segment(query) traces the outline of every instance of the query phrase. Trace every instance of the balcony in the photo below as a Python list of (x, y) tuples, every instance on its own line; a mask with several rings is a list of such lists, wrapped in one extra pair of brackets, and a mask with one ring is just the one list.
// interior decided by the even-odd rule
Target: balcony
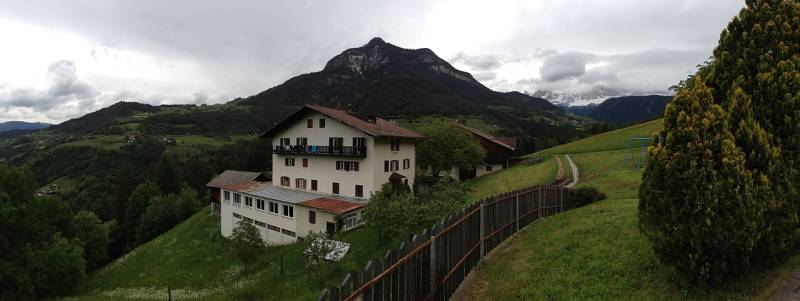
[(311, 146), (293, 145), (289, 146), (277, 145), (273, 145), (272, 150), (273, 154), (298, 155), (327, 156), (360, 157), (366, 157), (366, 146)]

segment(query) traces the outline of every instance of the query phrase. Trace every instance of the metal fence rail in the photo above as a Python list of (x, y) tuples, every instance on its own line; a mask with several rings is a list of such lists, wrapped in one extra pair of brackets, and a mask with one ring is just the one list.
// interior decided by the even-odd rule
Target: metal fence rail
[(450, 216), (401, 245), (398, 249), (387, 251), (382, 260), (370, 261), (362, 271), (347, 274), (339, 286), (331, 287), (322, 292), (317, 300), (367, 300), (447, 300), (459, 286), (470, 271), (482, 260), (483, 256), (521, 229), (539, 219), (572, 208), (572, 189), (553, 185), (538, 185), (504, 193), (483, 199)]

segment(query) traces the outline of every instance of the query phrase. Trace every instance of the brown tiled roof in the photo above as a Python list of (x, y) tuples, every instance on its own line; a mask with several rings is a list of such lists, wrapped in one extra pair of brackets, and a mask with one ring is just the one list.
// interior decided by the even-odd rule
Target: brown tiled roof
[(298, 203), (304, 206), (334, 213), (339, 214), (346, 213), (363, 207), (366, 204), (327, 198), (319, 198), (311, 200)]
[(207, 187), (222, 188), (227, 185), (239, 183), (247, 181), (252, 181), (256, 179), (263, 174), (259, 172), (251, 172), (232, 170), (226, 170), (212, 179), (211, 181), (206, 184)]
[[(454, 124), (469, 131), (476, 135), (481, 137), (501, 146), (510, 149), (512, 151), (516, 149), (516, 137), (495, 137), (488, 134), (482, 132), (476, 129), (457, 123)], [(512, 142), (513, 139), (513, 144)]]
[(317, 105), (306, 105), (287, 118), (277, 124), (271, 129), (260, 135), (260, 137), (271, 137), (277, 129), (281, 129), (286, 126), (291, 122), (303, 116), (307, 110), (312, 110), (320, 113), (328, 117), (375, 137), (389, 137), (412, 138), (416, 139), (423, 138), (423, 136), (413, 131), (407, 129), (387, 120), (378, 117), (374, 123), (369, 122), (355, 116), (349, 114), (342, 110), (324, 107)]

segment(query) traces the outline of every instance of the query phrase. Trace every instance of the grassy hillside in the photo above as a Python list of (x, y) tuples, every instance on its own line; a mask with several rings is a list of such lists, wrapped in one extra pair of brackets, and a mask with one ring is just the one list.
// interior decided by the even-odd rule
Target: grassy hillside
[(534, 154), (535, 155), (546, 156), (554, 154), (570, 154), (624, 149), (627, 138), (634, 137), (651, 137), (663, 127), (663, 118), (608, 132), (596, 135), (589, 138), (578, 140), (541, 151)]
[(580, 186), (593, 186), (608, 194), (608, 199), (591, 205), (566, 212), (543, 220), (529, 227), (490, 254), (487, 263), (479, 268), (459, 292), (458, 298), (481, 300), (509, 300), (514, 299), (537, 300), (761, 300), (769, 296), (781, 279), (785, 278), (793, 267), (800, 263), (800, 255), (779, 267), (748, 275), (723, 287), (711, 290), (699, 290), (674, 279), (670, 268), (659, 263), (651, 250), (649, 243), (638, 229), (638, 188), (641, 182), (640, 170), (621, 165), (625, 150), (605, 150), (624, 137), (658, 130), (661, 122), (655, 121), (582, 140), (541, 152), (545, 154), (559, 153), (569, 149), (580, 170), (581, 178)]
[[(229, 242), (219, 234), (219, 218), (211, 216), (206, 208), (178, 226), (98, 271), (91, 274), (76, 296), (70, 297), (70, 300), (165, 300), (168, 286), (173, 289), (173, 297), (204, 300), (314, 300), (323, 288), (320, 282), (305, 269), (299, 245), (271, 247), (261, 256), (254, 268), (244, 268), (229, 252)], [(531, 185), (549, 183), (555, 179), (556, 162), (551, 158), (535, 165), (515, 167), (467, 182), (471, 188), (470, 197), (476, 199), (502, 191), (520, 188)], [(381, 257), (387, 249), (396, 248), (397, 244), (381, 244), (374, 233), (365, 227), (339, 235), (336, 239), (350, 243), (352, 247), (343, 260), (344, 270), (361, 269), (369, 259)], [(280, 263), (281, 253), (284, 258), (285, 275), (280, 276)], [(334, 282), (342, 279), (336, 276)]]

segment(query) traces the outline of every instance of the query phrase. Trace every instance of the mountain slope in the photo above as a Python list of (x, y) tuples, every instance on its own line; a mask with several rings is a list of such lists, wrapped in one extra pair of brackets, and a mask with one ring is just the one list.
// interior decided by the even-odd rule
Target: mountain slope
[[(374, 38), (361, 47), (348, 49), (328, 61), (323, 70), (298, 76), (248, 99), (246, 103), (257, 104), (275, 104), (300, 105), (310, 102), (315, 102), (326, 106), (350, 105), (352, 110), (384, 114), (413, 115), (435, 113), (461, 114), (468, 113), (478, 113), (488, 105), (511, 106), (517, 108), (532, 110), (559, 110), (544, 99), (528, 96), (520, 93), (513, 95), (496, 92), (484, 86), (473, 78), (471, 74), (456, 69), (429, 49), (406, 49), (387, 43), (379, 38)], [(421, 104), (433, 105), (432, 112), (416, 108), (412, 105)], [(455, 107), (448, 106), (456, 102), (461, 106)], [(380, 92), (388, 88), (391, 94)]]
[(13, 130), (36, 130), (46, 128), (51, 124), (43, 123), (35, 122), (35, 123), (20, 121), (9, 121), (7, 122), (0, 122), (0, 132), (3, 132)]
[(568, 107), (567, 110), (577, 115), (586, 116), (598, 121), (618, 126), (626, 125), (661, 117), (667, 105), (673, 96), (650, 95), (648, 96), (630, 96), (610, 98), (597, 105), (579, 106)]

